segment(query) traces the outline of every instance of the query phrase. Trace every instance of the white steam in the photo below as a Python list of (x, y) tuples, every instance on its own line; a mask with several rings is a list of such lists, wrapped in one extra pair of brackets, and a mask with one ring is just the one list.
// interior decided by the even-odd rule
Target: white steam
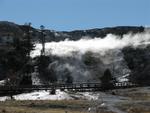
[[(150, 30), (145, 30), (145, 32), (133, 34), (131, 33), (122, 36), (122, 37), (110, 34), (109, 33), (106, 37), (102, 38), (95, 37), (94, 39), (89, 38), (82, 38), (79, 40), (75, 41), (71, 40), (67, 40), (58, 42), (50, 42), (45, 44), (46, 55), (50, 55), (53, 60), (49, 65), (49, 69), (53, 69), (59, 79), (64, 79), (65, 76), (71, 75), (73, 78), (74, 82), (83, 81), (96, 81), (100, 80), (98, 78), (103, 75), (104, 71), (109, 68), (114, 76), (119, 77), (129, 75), (130, 71), (124, 59), (124, 55), (121, 50), (121, 49), (125, 47), (130, 46), (134, 48), (145, 47), (150, 44)], [(36, 44), (35, 50), (31, 52), (31, 56), (34, 57), (40, 55), (40, 53), (42, 46), (41, 44)], [(53, 56), (57, 56), (56, 58)]]
[[(145, 45), (150, 44), (150, 32), (148, 31), (144, 31), (146, 32), (134, 34), (130, 33), (130, 34), (123, 35), (123, 37), (117, 36), (116, 35), (108, 34), (106, 37), (102, 38), (95, 37), (94, 39), (81, 39), (77, 41), (69, 40), (62, 41), (58, 42), (54, 42), (46, 43), (45, 45), (46, 49), (46, 53), (49, 54), (60, 56), (69, 56), (73, 54), (74, 53), (78, 52), (82, 54), (86, 53), (87, 51), (91, 51), (95, 53), (96, 52), (100, 52), (101, 54), (105, 54), (106, 51), (113, 49), (122, 49), (124, 47), (128, 46), (137, 47), (141, 45)], [(42, 49), (41, 44), (36, 44), (36, 50), (31, 53), (33, 57), (40, 54), (41, 47)]]

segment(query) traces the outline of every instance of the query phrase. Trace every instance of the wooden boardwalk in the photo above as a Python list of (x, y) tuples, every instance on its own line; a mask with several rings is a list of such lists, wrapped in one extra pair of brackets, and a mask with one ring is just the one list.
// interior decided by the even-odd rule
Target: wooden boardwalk
[[(60, 84), (56, 83), (58, 84), (41, 85), (32, 85), (28, 86), (30, 85), (20, 86), (0, 86), (0, 94), (18, 93), (27, 92), (29, 92), (37, 90), (37, 91), (40, 90), (50, 90), (57, 89), (64, 90), (79, 91), (83, 91), (81, 92), (88, 91), (103, 91), (103, 88), (101, 87), (101, 83), (82, 83), (66, 84)], [(136, 85), (134, 84), (132, 84), (128, 82), (124, 82), (122, 83), (116, 83), (113, 88), (113, 89), (126, 88), (132, 87), (136, 87)]]

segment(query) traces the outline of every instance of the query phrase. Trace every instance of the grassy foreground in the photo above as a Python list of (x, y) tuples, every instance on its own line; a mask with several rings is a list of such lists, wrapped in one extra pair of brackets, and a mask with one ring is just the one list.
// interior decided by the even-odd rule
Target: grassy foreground
[(38, 100), (32, 101), (27, 100), (25, 101), (13, 101), (7, 100), (9, 101), (1, 102), (0, 103), (0, 113), (82, 113), (80, 112), (87, 110), (90, 105), (88, 101), (74, 100), (70, 100), (52, 101), (45, 100), (43, 101), (39, 100), (38, 102)]
[(117, 95), (123, 96), (126, 97), (130, 98), (126, 101), (124, 101), (120, 103), (117, 104), (119, 105), (115, 105), (123, 111), (125, 111), (127, 113), (150, 113), (150, 87), (140, 87), (138, 88), (131, 88), (122, 90), (118, 90), (118, 93), (115, 94)]
[[(23, 101), (8, 100), (4, 102), (0, 102), (0, 113), (89, 113), (88, 110), (88, 109), (93, 103), (89, 102), (91, 101), (83, 100), (59, 100), (55, 101), (47, 100), (37, 100), (31, 101), (29, 100)], [(113, 113), (115, 112), (105, 110), (105, 109), (100, 110), (102, 111), (98, 111), (95, 113)]]
[[(105, 94), (104, 97), (104, 102), (108, 103), (107, 104), (106, 108), (100, 108), (99, 111), (89, 112), (88, 112), (88, 108), (92, 106), (93, 107), (95, 107), (95, 104), (93, 104), (93, 101), (83, 100), (58, 100), (54, 101), (50, 100), (27, 100), (21, 101), (13, 100), (9, 100), (2, 102), (0, 102), (0, 113), (119, 113), (114, 110), (110, 109), (110, 107), (112, 108), (116, 108), (124, 112), (125, 113), (150, 113), (150, 87), (140, 87), (138, 88), (134, 88), (124, 89), (112, 90), (116, 93), (112, 93), (117, 97), (119, 98), (119, 96), (123, 97), (127, 97), (126, 98), (120, 101), (117, 102), (116, 103), (114, 99), (114, 104), (111, 99), (109, 100)], [(110, 92), (106, 92), (106, 93), (111, 94)]]

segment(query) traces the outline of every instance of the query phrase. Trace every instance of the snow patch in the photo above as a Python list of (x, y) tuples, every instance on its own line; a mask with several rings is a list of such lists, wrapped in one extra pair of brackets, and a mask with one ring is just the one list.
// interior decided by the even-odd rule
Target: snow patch
[(129, 81), (128, 76), (129, 78), (129, 74), (127, 74), (123, 76), (117, 78), (118, 82), (128, 82)]
[[(65, 92), (63, 92), (59, 90), (56, 90), (56, 94), (55, 95), (51, 95), (50, 92), (51, 91), (47, 91), (41, 90), (43, 91), (35, 91), (30, 93), (26, 93), (15, 95), (12, 97), (16, 100), (66, 100), (73, 99)], [(4, 101), (10, 99), (10, 97), (6, 96), (2, 97), (0, 97), (0, 101)]]
[(3, 85), (1, 86), (5, 85), (6, 80), (1, 80), (0, 83), (0, 85)]

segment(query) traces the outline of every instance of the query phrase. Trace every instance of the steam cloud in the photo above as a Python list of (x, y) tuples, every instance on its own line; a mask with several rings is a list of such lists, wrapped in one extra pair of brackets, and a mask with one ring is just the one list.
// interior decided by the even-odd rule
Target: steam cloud
[[(95, 37), (94, 39), (89, 38), (85, 38), (85, 37), (77, 41), (69, 40), (66, 39), (65, 41), (55, 42), (46, 43), (45, 46), (46, 46), (46, 50), (47, 54), (51, 53), (52, 55), (63, 56), (68, 56), (72, 55), (72, 53), (78, 52), (82, 54), (86, 53), (87, 51), (91, 51), (95, 53), (98, 52), (102, 53), (100, 54), (105, 54), (106, 51), (113, 49), (121, 49), (127, 46), (138, 47), (141, 45), (146, 45), (150, 44), (150, 32), (149, 30), (145, 31), (146, 32), (134, 34), (131, 33), (127, 34), (122, 36), (124, 37), (117, 36), (112, 34), (108, 34), (106, 37), (102, 38)], [(36, 49), (33, 53), (32, 51), (32, 56), (35, 56), (40, 54), (40, 51), (42, 47), (41, 44), (36, 44)]]
[[(111, 71), (116, 70), (118, 71), (114, 72), (114, 76), (120, 76), (127, 75), (131, 72), (130, 71), (123, 57), (123, 53), (122, 53), (121, 49), (125, 47), (130, 46), (134, 48), (145, 47), (150, 44), (150, 30), (146, 29), (145, 30), (145, 31), (141, 33), (131, 34), (133, 33), (126, 34), (121, 37), (112, 34), (108, 34), (106, 37), (102, 38), (99, 37), (91, 38), (84, 37), (77, 41), (70, 40), (66, 40), (58, 42), (50, 42), (45, 44), (46, 51), (46, 55), (56, 56), (60, 59), (54, 59), (54, 61), (53, 62), (49, 64), (49, 69), (53, 68), (59, 79), (63, 79), (65, 75), (65, 73), (70, 74), (73, 78), (73, 80), (78, 82), (85, 81), (83, 82), (94, 81), (99, 81), (98, 77), (102, 76), (106, 68), (109, 68)], [(42, 47), (41, 44), (36, 44), (35, 50), (31, 53), (32, 57), (34, 57), (40, 55), (40, 51)], [(86, 64), (85, 62), (87, 59), (92, 60), (91, 64)]]

